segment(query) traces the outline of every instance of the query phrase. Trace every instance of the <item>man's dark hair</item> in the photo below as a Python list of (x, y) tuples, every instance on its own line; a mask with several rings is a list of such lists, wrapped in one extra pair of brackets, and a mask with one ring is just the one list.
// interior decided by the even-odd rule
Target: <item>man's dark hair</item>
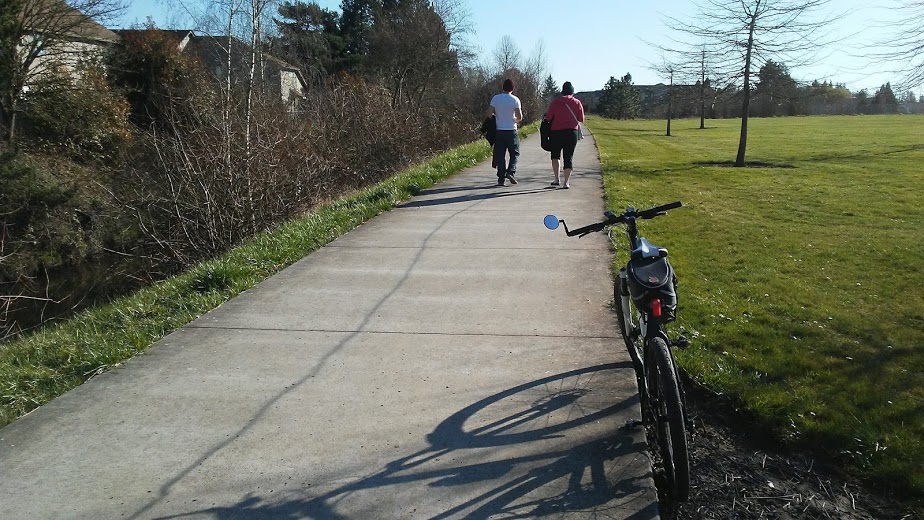
[(574, 88), (571, 82), (565, 82), (563, 85), (562, 90), (562, 94), (565, 95), (573, 95), (574, 93)]
[(504, 80), (503, 85), (503, 90), (508, 93), (512, 92), (514, 89), (515, 85), (512, 79), (508, 78)]

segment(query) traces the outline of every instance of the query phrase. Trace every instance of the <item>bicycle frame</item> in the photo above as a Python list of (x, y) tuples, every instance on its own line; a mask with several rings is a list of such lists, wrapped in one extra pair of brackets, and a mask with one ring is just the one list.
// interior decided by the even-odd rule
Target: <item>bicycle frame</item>
[(636, 219), (649, 219), (664, 215), (667, 210), (682, 207), (680, 201), (640, 211), (630, 207), (620, 216), (606, 211), (604, 221), (570, 230), (564, 222), (553, 215), (546, 216), (544, 222), (547, 229), (557, 229), (560, 223), (565, 226), (566, 235), (582, 237), (616, 224), (625, 224), (629, 247), (629, 258), (625, 267), (619, 271), (614, 288), (614, 298), (621, 331), (634, 365), (642, 407), (642, 422), (653, 431), (653, 438), (657, 440), (668, 488), (672, 497), (682, 501), (687, 499), (689, 492), (689, 456), (687, 434), (689, 423), (682, 384), (679, 379), (676, 361), (672, 346), (686, 347), (687, 341), (682, 335), (676, 342), (670, 340), (665, 325), (674, 319), (677, 305), (676, 280), (673, 269), (667, 259), (667, 250), (653, 245), (639, 235)]
[[(629, 329), (635, 322), (632, 315), (633, 308), (637, 313), (638, 335), (642, 343), (642, 356), (627, 344), (637, 373), (641, 398), (644, 402), (648, 397), (647, 381), (644, 376), (647, 351), (652, 341), (656, 337), (663, 339), (669, 346), (673, 344), (666, 332), (661, 311), (660, 300), (654, 298), (650, 305), (651, 313), (630, 304), (630, 297), (627, 290), (625, 294), (620, 294), (614, 304), (622, 306), (622, 314), (628, 322), (622, 325), (629, 335), (634, 334)], [(630, 261), (637, 258), (661, 256), (663, 250), (653, 246), (639, 234), (635, 216), (626, 216), (623, 220), (626, 226), (625, 231), (629, 246)], [(626, 267), (621, 268), (618, 274), (624, 288), (628, 288), (627, 262)]]

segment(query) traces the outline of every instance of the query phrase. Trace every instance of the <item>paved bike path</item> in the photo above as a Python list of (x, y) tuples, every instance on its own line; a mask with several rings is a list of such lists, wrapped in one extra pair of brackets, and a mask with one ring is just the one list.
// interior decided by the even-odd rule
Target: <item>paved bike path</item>
[(0, 516), (6, 519), (57, 518), (592, 518), (657, 518), (658, 508), (643, 433), (619, 428), (640, 415), (634, 377), (611, 310), (610, 251), (604, 235), (575, 239), (543, 228), (542, 217), (553, 212), (575, 226), (599, 219), (603, 210), (601, 171), (593, 137), (579, 142), (571, 190), (552, 189), (549, 159), (534, 137), (522, 141), (518, 186), (497, 187), (489, 161), (468, 169), (347, 234), (155, 344), (148, 351), (47, 404), (0, 430)]

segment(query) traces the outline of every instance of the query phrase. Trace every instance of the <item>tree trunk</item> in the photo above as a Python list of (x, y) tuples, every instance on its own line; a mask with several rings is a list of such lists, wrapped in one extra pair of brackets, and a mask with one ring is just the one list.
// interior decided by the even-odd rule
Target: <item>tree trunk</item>
[(668, 95), (668, 108), (667, 121), (666, 136), (671, 136), (671, 130), (672, 108), (672, 94), (673, 84), (672, 79), (673, 75), (671, 73), (670, 79)]
[(752, 15), (749, 27), (749, 33), (744, 66), (742, 111), (741, 118), (742, 117), (738, 151), (735, 163), (735, 167), (741, 167), (745, 166), (745, 156), (747, 140), (747, 130), (749, 110), (750, 94), (750, 70), (754, 38), (754, 33), (756, 22), (756, 17)]
[(12, 144), (16, 138), (17, 122), (17, 105), (14, 101), (13, 108), (10, 113), (9, 122), (9, 127), (7, 135), (7, 143)]
[(5, 94), (7, 107), (0, 108), (0, 131), (4, 132), (0, 137), (5, 144), (12, 144), (16, 136), (17, 113), (18, 109), (17, 96), (13, 96), (9, 94)]
[(245, 132), (245, 179), (247, 184), (248, 202), (248, 209), (250, 220), (251, 232), (256, 234), (257, 230), (256, 217), (256, 208), (252, 178), (253, 172), (252, 164), (253, 160), (252, 129), (253, 100), (258, 60), (258, 46), (260, 42), (260, 27), (259, 22), (261, 13), (259, 0), (251, 2), (251, 58), (249, 75), (246, 87)]
[(705, 49), (702, 54), (701, 63), (701, 79), (700, 86), (701, 84), (700, 95), (701, 106), (700, 119), (700, 129), (705, 129), (704, 121), (705, 119), (705, 85), (706, 81), (705, 62)]

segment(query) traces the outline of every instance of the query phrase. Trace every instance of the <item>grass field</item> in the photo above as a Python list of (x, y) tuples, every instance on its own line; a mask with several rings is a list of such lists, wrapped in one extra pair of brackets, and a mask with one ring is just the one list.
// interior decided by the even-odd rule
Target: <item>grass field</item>
[(671, 137), (665, 136), (665, 121), (587, 121), (599, 144), (609, 208), (642, 207), (681, 199), (687, 208), (671, 212), (669, 217), (643, 222), (640, 230), (654, 243), (668, 247), (680, 280), (680, 320), (694, 347), (679, 354), (679, 363), (694, 380), (739, 402), (763, 426), (783, 440), (823, 452), (845, 466), (920, 498), (924, 493), (924, 185), (924, 116), (848, 116), (750, 119), (747, 160), (753, 167), (733, 168), (740, 124), (737, 120), (710, 121), (702, 131), (697, 120), (673, 121)]

